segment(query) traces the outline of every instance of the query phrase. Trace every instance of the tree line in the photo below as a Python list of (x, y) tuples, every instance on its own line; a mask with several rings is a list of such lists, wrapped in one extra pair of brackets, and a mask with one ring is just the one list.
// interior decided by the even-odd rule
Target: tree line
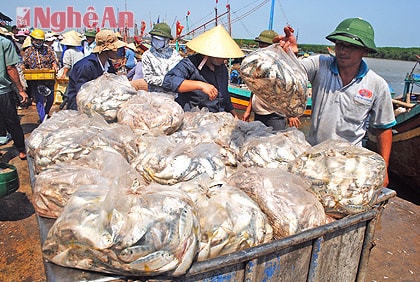
[[(388, 59), (395, 60), (412, 61), (416, 61), (416, 55), (420, 55), (420, 48), (409, 47), (411, 48), (391, 47), (377, 47), (378, 53), (369, 53), (369, 57), (373, 58)], [(322, 53), (328, 53), (327, 47), (334, 48), (334, 45), (320, 45), (304, 44), (300, 44), (299, 49), (305, 52)]]

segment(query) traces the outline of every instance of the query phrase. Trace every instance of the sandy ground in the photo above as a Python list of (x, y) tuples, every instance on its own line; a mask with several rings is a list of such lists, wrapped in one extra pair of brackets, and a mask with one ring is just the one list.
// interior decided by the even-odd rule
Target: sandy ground
[[(27, 161), (21, 161), (17, 156), (17, 151), (12, 148), (13, 141), (8, 144), (0, 147), (0, 151), (3, 155), (2, 162), (7, 162), (16, 166), (18, 170), (20, 181), (20, 187), (18, 191), (0, 199), (0, 281), (46, 281), (37, 222), (31, 200), (32, 193), (30, 185)], [(420, 206), (397, 197), (391, 199), (383, 211), (382, 215), (378, 222), (375, 234), (375, 246), (371, 253), (366, 281), (419, 281), (420, 269)], [(28, 110), (20, 110), (19, 112), (22, 117), (22, 125), (27, 137), (36, 126), (37, 119), (35, 106), (31, 106)]]

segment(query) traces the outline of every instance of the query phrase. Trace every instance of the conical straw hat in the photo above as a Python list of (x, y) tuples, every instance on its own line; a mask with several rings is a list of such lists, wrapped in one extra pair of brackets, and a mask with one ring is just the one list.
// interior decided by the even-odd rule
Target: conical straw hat
[(82, 39), (82, 35), (78, 32), (74, 30), (71, 30), (61, 35), (64, 37), (64, 38), (70, 36), (75, 37), (73, 38), (80, 39), (78, 38)]
[(219, 58), (239, 58), (245, 56), (237, 44), (227, 32), (222, 25), (218, 25), (193, 39), (187, 43), (187, 47), (198, 53), (209, 56)]
[(21, 47), (23, 48), (21, 49), (24, 49), (31, 46), (31, 37), (29, 36), (27, 36), (24, 41)]
[(137, 48), (136, 47), (134, 43), (130, 43), (126, 46), (129, 48), (134, 51), (136, 51)]
[(66, 34), (64, 35), (64, 39), (60, 42), (62, 45), (75, 46), (81, 46), (81, 38), (76, 35), (69, 33), (71, 34)]

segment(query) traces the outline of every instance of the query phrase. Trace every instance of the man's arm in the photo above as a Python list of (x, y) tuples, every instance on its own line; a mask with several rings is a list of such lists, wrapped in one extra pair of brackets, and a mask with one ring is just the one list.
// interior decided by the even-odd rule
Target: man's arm
[(216, 99), (218, 92), (217, 88), (211, 84), (202, 81), (194, 80), (189, 80), (185, 79), (179, 86), (177, 90), (177, 91), (181, 93), (193, 91), (197, 90), (201, 90), (202, 91), (209, 96), (209, 99), (212, 100)]
[(386, 175), (384, 180), (383, 187), (387, 187), (389, 183), (388, 172), (388, 168), (391, 150), (392, 144), (392, 129), (386, 129), (382, 130), (380, 129), (376, 129), (377, 144), (377, 148), (379, 153), (383, 158), (385, 161), (387, 169), (386, 171)]
[(23, 103), (27, 102), (28, 98), (28, 96), (23, 87), (20, 80), (18, 71), (15, 65), (11, 65), (6, 67), (7, 68), (7, 72), (12, 81), (14, 82), (19, 92), (19, 94), (22, 98), (21, 103)]
[(252, 109), (252, 99), (254, 94), (251, 91), (250, 100), (249, 98), (249, 103), (243, 115), (242, 120), (245, 121), (249, 121), (251, 115)]

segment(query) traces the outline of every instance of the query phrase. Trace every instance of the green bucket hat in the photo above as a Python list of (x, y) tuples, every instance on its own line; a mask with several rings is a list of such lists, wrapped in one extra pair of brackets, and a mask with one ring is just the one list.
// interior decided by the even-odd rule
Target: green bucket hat
[(172, 40), (173, 38), (171, 34), (171, 28), (165, 23), (156, 23), (153, 28), (149, 33), (152, 35), (160, 36), (171, 39)]
[(95, 37), (97, 33), (95, 29), (88, 29), (84, 34), (85, 37)]
[(374, 42), (374, 31), (372, 26), (366, 21), (359, 18), (349, 18), (342, 21), (336, 28), (336, 29), (325, 38), (335, 43), (337, 40), (349, 43), (355, 45), (368, 48), (371, 53), (377, 53), (377, 48)]
[(278, 33), (272, 30), (263, 30), (259, 35), (259, 36), (254, 39), (255, 41), (269, 44), (273, 44), (273, 38), (279, 35), (278, 34)]

